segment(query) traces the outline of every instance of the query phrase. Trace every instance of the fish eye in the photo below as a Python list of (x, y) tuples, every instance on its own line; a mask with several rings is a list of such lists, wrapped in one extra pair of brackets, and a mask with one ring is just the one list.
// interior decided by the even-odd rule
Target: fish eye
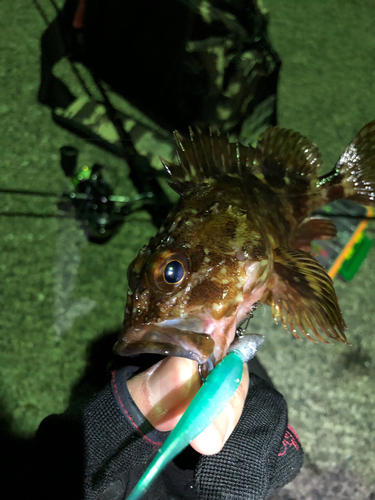
[(179, 260), (173, 260), (165, 264), (163, 276), (166, 283), (171, 284), (176, 284), (180, 283), (183, 279), (185, 275), (185, 270), (184, 266)]
[(163, 249), (157, 253), (149, 263), (148, 270), (148, 280), (151, 285), (155, 285), (158, 290), (168, 293), (171, 293), (183, 283), (189, 273), (189, 259), (182, 250)]

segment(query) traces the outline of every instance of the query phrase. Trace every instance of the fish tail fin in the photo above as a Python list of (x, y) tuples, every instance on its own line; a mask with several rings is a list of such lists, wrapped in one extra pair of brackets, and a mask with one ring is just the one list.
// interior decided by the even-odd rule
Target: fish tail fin
[(333, 171), (321, 178), (319, 183), (325, 191), (325, 203), (329, 203), (337, 199), (344, 198), (351, 200), (364, 205), (370, 205), (375, 206), (375, 120), (363, 127), (354, 138), (339, 159)]

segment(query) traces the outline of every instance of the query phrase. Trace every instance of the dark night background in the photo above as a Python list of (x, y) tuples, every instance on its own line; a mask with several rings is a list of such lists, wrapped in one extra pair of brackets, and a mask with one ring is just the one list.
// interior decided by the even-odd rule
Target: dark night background
[[(75, 219), (16, 216), (20, 212), (47, 214), (57, 211), (55, 201), (31, 197), (1, 195), (0, 216), (0, 399), (1, 416), (8, 433), (19, 443), (29, 440), (45, 416), (63, 411), (68, 403), (72, 389), (83, 376), (87, 363), (87, 350), (91, 342), (117, 330), (122, 322), (127, 285), (126, 268), (139, 249), (156, 230), (145, 211), (133, 216), (110, 242), (102, 246), (88, 243)], [(278, 389), (288, 400), (291, 424), (299, 434), (307, 456), (302, 474), (276, 498), (300, 500), (337, 499), (360, 500), (375, 499), (375, 340), (374, 329), (375, 250), (374, 246), (352, 282), (335, 281), (339, 301), (348, 327), (347, 336), (353, 346), (313, 344), (292, 339), (287, 332), (275, 327), (267, 309), (258, 309), (251, 330), (268, 336), (259, 357)], [(301, 132), (320, 147), (325, 164), (331, 167), (351, 139), (362, 126), (375, 118), (375, 3), (371, 0), (282, 0), (268, 0), (263, 3), (270, 13), (270, 38), (283, 63), (279, 84), (278, 119), (280, 125)], [(127, 177), (128, 169), (121, 160), (81, 140), (53, 123), (49, 109), (37, 103), (39, 79), (39, 40), (46, 26), (30, 0), (1, 0), (0, 5), (0, 184), (2, 188), (22, 188), (60, 192), (70, 190), (69, 184), (59, 165), (59, 148), (66, 143), (80, 148), (80, 164), (101, 163), (108, 166), (107, 180), (116, 185), (116, 193), (130, 195), (136, 192)], [(55, 71), (73, 87), (77, 85), (67, 63), (61, 62)], [(94, 356), (110, 357), (111, 344), (105, 340), (96, 345)], [(47, 0), (40, 1), (51, 19), (55, 15)], [(375, 224), (370, 222), (368, 236), (374, 237)]]

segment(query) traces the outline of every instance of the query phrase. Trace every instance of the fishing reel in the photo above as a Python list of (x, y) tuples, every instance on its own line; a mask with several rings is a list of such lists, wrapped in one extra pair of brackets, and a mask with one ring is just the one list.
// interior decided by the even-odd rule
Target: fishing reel
[[(95, 163), (91, 168), (86, 165), (79, 169), (77, 167), (79, 150), (71, 146), (64, 146), (60, 149), (61, 159), (61, 166), (65, 174), (71, 181), (73, 189), (71, 193), (63, 195), (65, 202), (69, 202), (74, 208), (76, 218), (80, 221), (88, 239), (96, 243), (103, 243), (109, 240), (118, 230), (130, 213), (145, 208), (145, 204), (149, 203), (154, 194), (150, 192), (140, 194), (130, 199), (125, 196), (115, 196), (112, 188), (105, 179), (102, 172), (103, 167)], [(59, 208), (63, 210), (67, 208), (65, 203), (60, 203)]]
[[(151, 167), (145, 157), (134, 153), (127, 158), (127, 163), (130, 170), (129, 178), (139, 193), (131, 197), (115, 195), (114, 191), (103, 175), (104, 167), (98, 164), (91, 166), (77, 167), (78, 161), (78, 150), (71, 146), (63, 146), (60, 150), (62, 168), (71, 185), (71, 190), (67, 193), (6, 188), (0, 187), (0, 194), (30, 196), (42, 199), (57, 199), (57, 208), (65, 213), (65, 218), (76, 218), (81, 224), (88, 240), (94, 243), (104, 243), (115, 235), (128, 216), (137, 211), (144, 210), (148, 211), (154, 224), (159, 226), (170, 211), (172, 204), (160, 185), (158, 179), (160, 174)], [(0, 216), (19, 216), (48, 218), (49, 217), (62, 217), (61, 213), (31, 212), (7, 212), (0, 212)]]

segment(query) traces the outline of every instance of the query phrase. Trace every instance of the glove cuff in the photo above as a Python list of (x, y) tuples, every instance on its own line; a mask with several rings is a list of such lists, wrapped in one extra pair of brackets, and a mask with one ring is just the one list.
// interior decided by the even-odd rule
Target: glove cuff
[(162, 432), (155, 429), (149, 421), (145, 417), (139, 409), (129, 392), (127, 385), (127, 380), (133, 376), (139, 369), (139, 367), (133, 366), (127, 366), (119, 370), (112, 372), (111, 382), (112, 392), (115, 400), (121, 412), (127, 419), (130, 424), (137, 432), (141, 434), (144, 439), (156, 447), (160, 447), (163, 443), (169, 434), (169, 432)]

